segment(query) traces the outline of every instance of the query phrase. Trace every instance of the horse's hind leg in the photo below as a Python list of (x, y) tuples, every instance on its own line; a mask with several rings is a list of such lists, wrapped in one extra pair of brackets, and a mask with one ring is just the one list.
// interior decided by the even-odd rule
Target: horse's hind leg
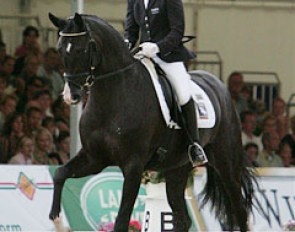
[(166, 183), (166, 190), (168, 202), (172, 210), (173, 214), (173, 220), (174, 230), (172, 231), (179, 232), (184, 232), (188, 231), (191, 225), (191, 220), (188, 213), (187, 206), (185, 200), (185, 190), (189, 173), (191, 168), (187, 166), (181, 168), (175, 169), (165, 173)]
[(128, 227), (131, 215), (138, 192), (140, 187), (142, 174), (143, 170), (143, 166), (140, 163), (136, 162), (129, 162), (126, 166), (122, 168), (122, 170), (124, 177), (123, 192), (120, 206), (114, 229), (115, 232), (126, 232), (128, 231)]
[(66, 164), (58, 168), (55, 172), (53, 180), (54, 182), (54, 192), (52, 205), (50, 215), (49, 213), (49, 217), (52, 221), (58, 217), (59, 217), (61, 200), (62, 190), (65, 182), (67, 178), (77, 178), (86, 176), (100, 172), (100, 171), (104, 168), (90, 162), (89, 161), (85, 152), (84, 152), (82, 148), (77, 155)]

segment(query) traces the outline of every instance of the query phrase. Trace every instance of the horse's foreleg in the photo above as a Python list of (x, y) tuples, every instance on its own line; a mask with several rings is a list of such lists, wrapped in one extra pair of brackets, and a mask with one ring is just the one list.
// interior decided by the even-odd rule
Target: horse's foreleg
[(77, 178), (86, 176), (100, 172), (104, 167), (101, 167), (96, 164), (91, 163), (87, 158), (87, 156), (85, 152), (81, 149), (78, 154), (65, 165), (62, 166), (58, 168), (55, 172), (53, 180), (54, 182), (54, 189), (53, 200), (50, 215), (49, 213), (49, 217), (52, 221), (53, 220), (59, 217), (61, 200), (62, 190), (64, 185), (67, 178)]
[(179, 232), (184, 232), (188, 231), (191, 225), (191, 220), (189, 216), (185, 200), (185, 190), (188, 177), (189, 173), (189, 169), (184, 167), (178, 169), (172, 170), (166, 173), (165, 172), (166, 184), (166, 190), (168, 202), (172, 210), (173, 216), (173, 220), (174, 230), (172, 231)]
[(131, 215), (138, 192), (140, 187), (143, 168), (140, 164), (136, 163), (131, 163), (133, 164), (130, 164), (122, 170), (123, 172), (124, 178), (123, 191), (120, 208), (118, 214), (115, 225), (114, 231), (117, 232), (126, 232), (128, 231), (128, 227)]

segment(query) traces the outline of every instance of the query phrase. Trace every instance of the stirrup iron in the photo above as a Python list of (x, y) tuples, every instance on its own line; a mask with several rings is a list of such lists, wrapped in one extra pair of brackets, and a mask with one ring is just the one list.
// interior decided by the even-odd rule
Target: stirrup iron
[(193, 166), (194, 167), (202, 165), (208, 162), (207, 156), (206, 155), (203, 149), (198, 143), (194, 142), (193, 144), (189, 145), (188, 150), (188, 155), (189, 159)]

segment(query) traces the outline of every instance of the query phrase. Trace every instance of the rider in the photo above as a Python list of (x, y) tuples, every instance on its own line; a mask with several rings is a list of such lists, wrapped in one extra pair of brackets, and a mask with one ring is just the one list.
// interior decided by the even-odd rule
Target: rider
[(147, 57), (152, 58), (165, 72), (175, 91), (184, 117), (186, 122), (186, 127), (190, 144), (188, 148), (189, 158), (193, 166), (198, 166), (207, 162), (207, 158), (203, 149), (199, 144), (199, 135), (197, 127), (196, 114), (193, 100), (190, 91), (190, 76), (187, 72), (183, 62), (195, 57), (195, 54), (184, 47), (182, 43), (182, 39), (184, 34), (184, 13), (182, 0), (128, 0), (127, 13), (125, 21), (125, 41), (131, 50), (135, 45), (139, 36), (139, 31), (141, 36), (139, 46), (141, 49), (140, 53)]

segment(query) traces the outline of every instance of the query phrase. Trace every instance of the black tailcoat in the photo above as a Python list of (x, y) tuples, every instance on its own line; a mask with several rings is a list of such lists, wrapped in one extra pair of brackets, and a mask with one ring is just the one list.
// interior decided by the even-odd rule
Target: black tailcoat
[(167, 62), (185, 61), (194, 58), (195, 54), (184, 47), (182, 43), (182, 39), (184, 35), (184, 30), (185, 26), (183, 5), (181, 0), (150, 0), (147, 9), (145, 9), (144, 0), (128, 0), (127, 9), (127, 13), (125, 23), (125, 32), (124, 37), (130, 41), (133, 47), (135, 45), (140, 35), (140, 43), (147, 42), (153, 42), (157, 44), (160, 50), (159, 57), (163, 60)]

